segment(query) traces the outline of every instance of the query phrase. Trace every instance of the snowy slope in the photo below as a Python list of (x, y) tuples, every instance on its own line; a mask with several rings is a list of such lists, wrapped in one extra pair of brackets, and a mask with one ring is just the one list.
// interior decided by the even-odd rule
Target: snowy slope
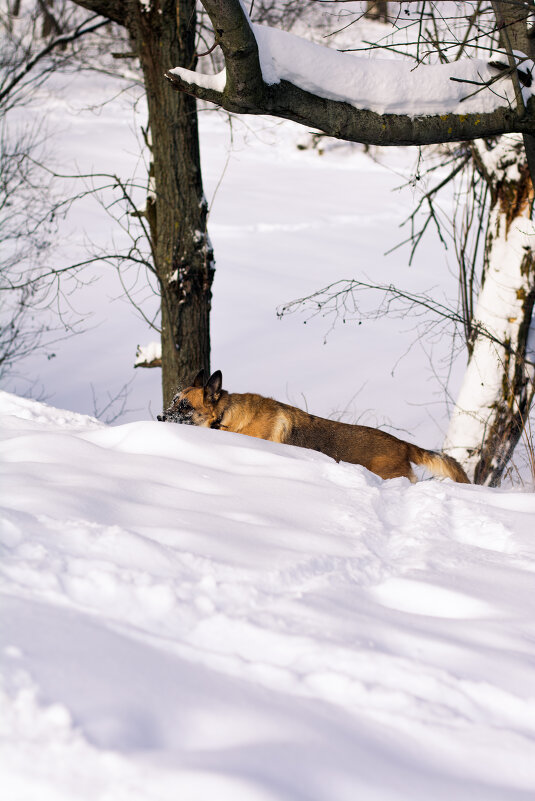
[(13, 801), (153, 801), (210, 799), (241, 801), (392, 801), (425, 799), (503, 801), (533, 798), (535, 779), (534, 495), (433, 481), (412, 485), (404, 479), (383, 482), (360, 467), (335, 463), (320, 454), (222, 432), (148, 422), (108, 427), (90, 418), (1, 393), (2, 489), (0, 772), (3, 797)]

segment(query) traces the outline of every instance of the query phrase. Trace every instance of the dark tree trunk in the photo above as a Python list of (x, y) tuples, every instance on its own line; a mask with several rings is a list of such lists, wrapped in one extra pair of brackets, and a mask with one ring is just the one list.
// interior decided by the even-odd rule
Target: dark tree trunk
[(368, 0), (366, 7), (365, 16), (370, 19), (381, 21), (386, 23), (388, 20), (388, 2), (385, 0)]
[(207, 232), (207, 206), (203, 194), (198, 135), (196, 99), (188, 95), (175, 92), (163, 78), (164, 71), (174, 66), (195, 67), (195, 0), (161, 0), (160, 4), (152, 3), (148, 11), (141, 3), (131, 2), (128, 9), (127, 25), (142, 66), (148, 106), (153, 166), (154, 200), (152, 204), (151, 225), (156, 265), (161, 291), (162, 343), (162, 382), (164, 407), (168, 405), (179, 385), (189, 381), (193, 373), (203, 368), (209, 373), (210, 351), (209, 317), (213, 274), (213, 254)]
[(194, 373), (203, 368), (209, 373), (210, 347), (209, 317), (214, 266), (213, 253), (207, 232), (207, 205), (204, 198), (200, 162), (196, 100), (192, 96), (176, 92), (163, 76), (166, 71), (178, 66), (194, 69), (196, 63), (195, 44), (196, 22), (196, 0), (154, 0), (146, 5), (136, 0), (74, 0), (79, 4), (126, 27), (142, 67), (148, 107), (150, 137), (152, 153), (151, 188), (146, 211), (151, 233), (155, 266), (160, 284), (162, 332), (162, 382), (164, 407), (168, 405), (179, 385), (189, 381)]

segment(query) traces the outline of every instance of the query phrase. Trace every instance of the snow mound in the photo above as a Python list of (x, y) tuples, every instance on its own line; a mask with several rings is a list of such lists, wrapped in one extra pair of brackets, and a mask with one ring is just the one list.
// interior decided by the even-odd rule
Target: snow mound
[(0, 758), (3, 788), (10, 799), (62, 799), (231, 799), (235, 801), (380, 799), (528, 799), (535, 781), (535, 703), (533, 599), (535, 495), (433, 481), (412, 485), (405, 478), (384, 482), (361, 467), (333, 462), (322, 454), (217, 431), (149, 422), (107, 428), (93, 419), (0, 394), (2, 460)]
[(74, 431), (98, 428), (105, 425), (93, 417), (66, 410), (59, 410), (45, 403), (19, 397), (0, 390), (0, 414), (2, 418), (2, 426), (6, 428), (9, 424), (6, 417), (14, 417), (12, 424), (19, 430), (22, 420), (26, 428), (42, 430), (46, 428), (70, 430)]

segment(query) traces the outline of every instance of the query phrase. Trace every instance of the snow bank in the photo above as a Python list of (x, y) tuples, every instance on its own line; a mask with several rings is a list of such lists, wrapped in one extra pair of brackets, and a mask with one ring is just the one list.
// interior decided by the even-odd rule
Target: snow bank
[(320, 454), (222, 432), (148, 422), (113, 427), (1, 393), (2, 496), (0, 754), (3, 791), (9, 799), (191, 800), (211, 798), (250, 801), (376, 799), (527, 799), (535, 783), (535, 639), (533, 635), (534, 495), (432, 481), (412, 486), (405, 479), (383, 482), (360, 467), (335, 463)]

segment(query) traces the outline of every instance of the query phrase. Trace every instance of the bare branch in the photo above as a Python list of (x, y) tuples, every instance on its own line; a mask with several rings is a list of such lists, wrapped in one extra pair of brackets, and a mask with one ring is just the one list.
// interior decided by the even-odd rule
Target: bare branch
[(38, 63), (53, 51), (62, 47), (72, 42), (109, 24), (110, 20), (101, 20), (95, 24), (89, 25), (86, 21), (72, 33), (58, 36), (52, 40), (29, 60), (24, 65), (20, 70), (0, 92), (0, 102), (10, 95), (15, 88), (36, 65)]
[[(360, 323), (364, 319), (375, 319), (395, 312), (394, 303), (399, 303), (397, 313), (405, 318), (409, 314), (416, 315), (429, 312), (438, 320), (449, 321), (464, 329), (465, 319), (461, 312), (439, 301), (427, 292), (417, 294), (390, 284), (379, 284), (353, 279), (341, 279), (305, 297), (289, 302), (277, 310), (277, 314), (280, 318), (305, 308), (311, 309), (309, 319), (318, 315), (340, 317), (345, 321), (356, 320)], [(472, 329), (473, 335), (484, 338), (504, 349), (505, 353), (516, 354), (510, 342), (499, 338), (478, 320), (474, 320)], [(358, 293), (366, 290), (377, 291), (383, 294), (383, 301), (371, 312), (362, 312), (358, 302)], [(525, 358), (524, 362), (528, 365), (535, 365), (534, 360)]]
[(76, 0), (76, 4), (85, 8), (109, 20), (117, 23), (121, 25), (126, 25), (128, 0)]

